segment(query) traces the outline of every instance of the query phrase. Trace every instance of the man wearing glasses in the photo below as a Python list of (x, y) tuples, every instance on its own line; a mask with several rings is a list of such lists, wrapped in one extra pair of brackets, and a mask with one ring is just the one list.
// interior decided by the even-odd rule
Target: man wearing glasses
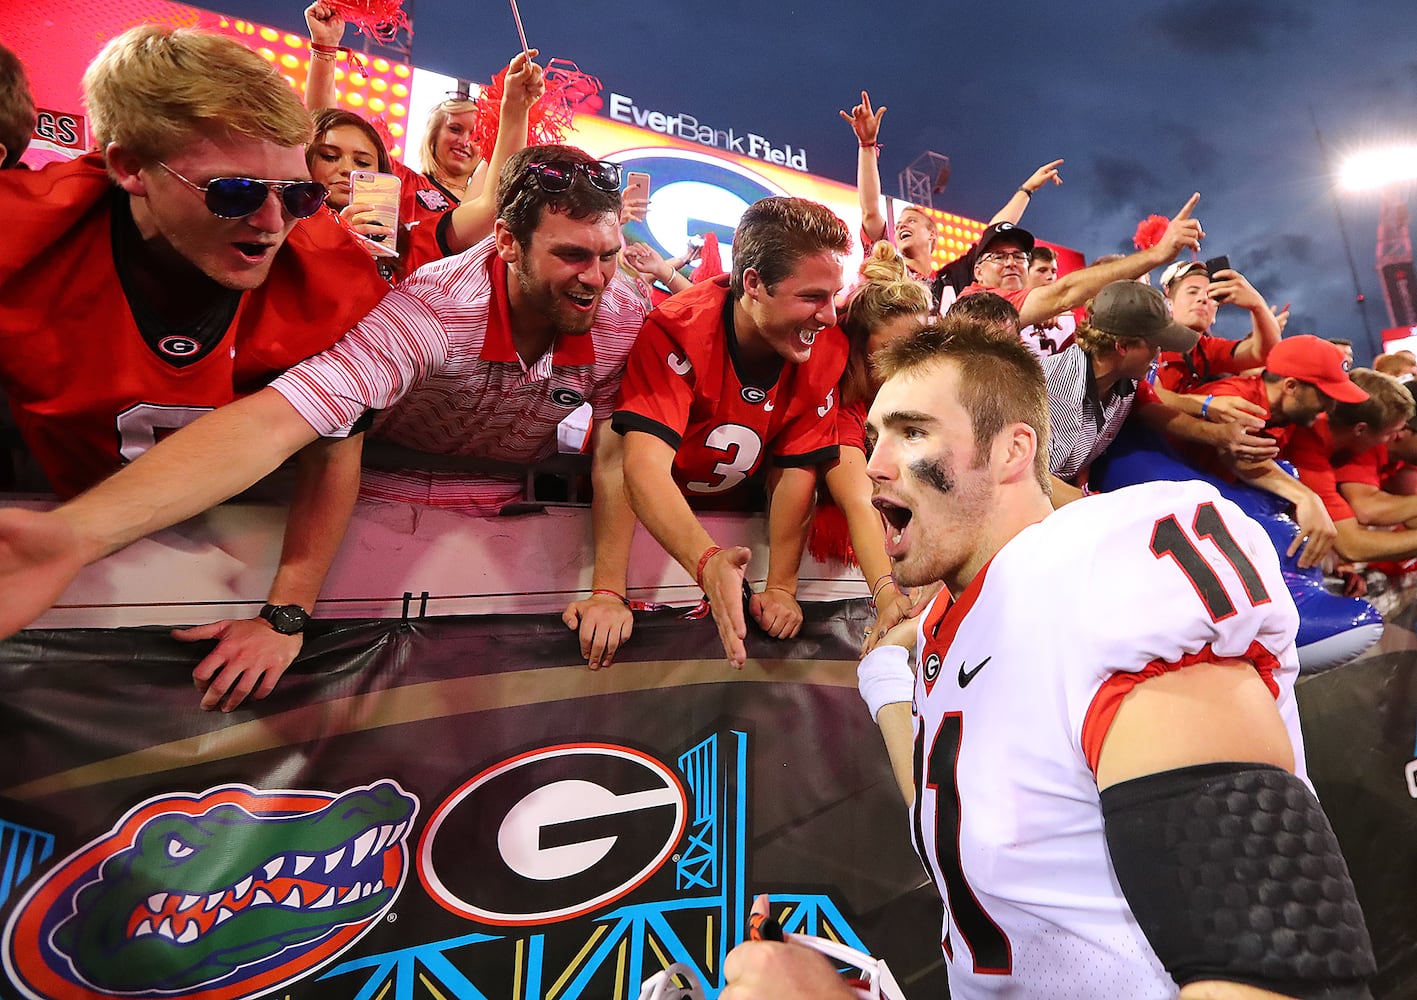
[[(0, 569), (0, 606), (6, 613), (0, 632), (11, 632), (45, 608), (83, 564), (223, 501), (317, 438), (340, 440), (361, 427), (370, 411), (382, 411), (374, 426), (380, 437), (418, 450), (483, 462), (488, 472), (475, 475), (413, 471), (370, 475), (370, 495), (383, 499), (411, 499), (491, 513), (522, 495), (525, 467), (557, 452), (557, 424), (585, 401), (591, 405), (593, 421), (597, 593), (568, 607), (565, 621), (579, 632), (591, 666), (608, 665), (617, 645), (629, 636), (632, 618), (623, 598), (633, 516), (624, 500), (608, 419), (628, 353), (645, 314), (639, 295), (614, 277), (620, 247), (620, 169), (567, 146), (532, 146), (512, 157), (499, 180), (495, 234), (465, 253), (427, 265), (393, 290), (330, 349), (290, 369), (269, 386), (191, 424), (85, 496), (47, 515), (8, 510), (0, 520), (0, 553), (12, 556)], [(348, 505), (327, 512), (321, 534), (337, 546), (350, 512)]]
[[(21, 433), (57, 493), (66, 498), (91, 487), (180, 427), (268, 383), (289, 366), (325, 349), (379, 301), (386, 290), (366, 252), (322, 209), (326, 191), (311, 180), (303, 157), (312, 122), (283, 77), (259, 55), (220, 35), (145, 25), (112, 39), (85, 73), (84, 86), (97, 153), (38, 171), (4, 171), (0, 184), (8, 235), (0, 251), (0, 380)], [(335, 546), (312, 538), (304, 511), (352, 502), (358, 481), (358, 440), (312, 449), (303, 456), (282, 559), (267, 606), (296, 621), (312, 607)], [(231, 688), (231, 708), (249, 691), (266, 694), (300, 648), (299, 627), (283, 633), (275, 621), (253, 618), (180, 633), (180, 638), (221, 640), (193, 674), (209, 709)]]
[(1035, 326), (1085, 303), (1112, 281), (1137, 278), (1172, 261), (1185, 249), (1197, 250), (1204, 234), (1199, 222), (1190, 216), (1200, 197), (1196, 193), (1171, 221), (1161, 240), (1153, 247), (1119, 259), (1111, 260), (1071, 272), (1054, 282), (1038, 287), (1028, 287), (1027, 277), (1034, 240), (1033, 235), (1009, 222), (996, 223), (986, 230), (976, 245), (973, 264), (974, 282), (960, 292), (960, 298), (982, 291), (991, 291), (1003, 297), (1019, 311), (1021, 327)]

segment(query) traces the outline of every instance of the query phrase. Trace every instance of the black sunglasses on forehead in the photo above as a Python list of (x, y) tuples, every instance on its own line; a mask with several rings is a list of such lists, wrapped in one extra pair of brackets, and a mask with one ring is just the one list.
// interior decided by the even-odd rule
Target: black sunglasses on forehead
[(161, 167), (188, 187), (204, 196), (206, 206), (213, 215), (225, 219), (238, 219), (251, 215), (260, 210), (271, 193), (277, 194), (287, 212), (295, 218), (308, 218), (318, 211), (328, 196), (328, 191), (323, 184), (313, 181), (291, 181), (271, 180), (243, 177), (215, 177), (205, 185), (196, 184), (160, 160)]
[(576, 172), (582, 173), (593, 187), (608, 193), (618, 192), (621, 184), (621, 165), (615, 162), (597, 161), (589, 163), (565, 161), (546, 161), (527, 163), (525, 174), (530, 175), (542, 190), (548, 193), (563, 193), (571, 188)]

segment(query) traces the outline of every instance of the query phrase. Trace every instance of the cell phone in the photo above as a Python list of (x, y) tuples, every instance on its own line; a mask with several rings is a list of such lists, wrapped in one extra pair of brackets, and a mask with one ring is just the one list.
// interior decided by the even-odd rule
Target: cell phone
[(1222, 255), (1205, 261), (1205, 267), (1207, 272), (1213, 279), (1215, 274), (1220, 270), (1231, 269), (1231, 265), (1228, 255)]
[(367, 170), (355, 170), (350, 172), (350, 203), (364, 210), (373, 210), (376, 214), (376, 220), (390, 229), (392, 237), (360, 237), (374, 256), (398, 257), (396, 234), (398, 230), (401, 181), (397, 175)]
[(630, 200), (631, 195), (639, 195), (641, 199), (647, 202), (649, 196), (650, 174), (641, 172), (628, 172), (624, 194), (626, 201)]

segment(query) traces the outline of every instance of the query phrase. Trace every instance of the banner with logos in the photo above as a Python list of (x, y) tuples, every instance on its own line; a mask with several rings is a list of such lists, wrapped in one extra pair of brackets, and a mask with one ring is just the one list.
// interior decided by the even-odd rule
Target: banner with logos
[(123, 997), (456, 998), (636, 998), (642, 981), (675, 961), (689, 966), (716, 996), (726, 953), (743, 938), (753, 894), (768, 891), (786, 926), (877, 953), (925, 996), (944, 996), (939, 904), (909, 845), (906, 813), (879, 739), (855, 689), (855, 646), (865, 610), (857, 603), (810, 607), (801, 637), (788, 643), (754, 636), (747, 668), (734, 672), (721, 657), (713, 621), (680, 621), (673, 612), (642, 615), (623, 657), (608, 671), (586, 670), (574, 635), (556, 618), (526, 616), (324, 624), (270, 697), (228, 714), (200, 712), (191, 679), (195, 651), (158, 629), (31, 631), (0, 645), (0, 845), (5, 995), (62, 1000)]
[[(201, 653), (155, 629), (34, 631), (0, 644), (0, 947), (9, 996), (63, 1000), (128, 997), (281, 998), (636, 998), (641, 980), (677, 961), (693, 969), (716, 997), (726, 954), (743, 936), (753, 894), (769, 891), (787, 928), (833, 938), (885, 958), (911, 997), (947, 996), (938, 943), (940, 905), (908, 843), (907, 818), (878, 736), (855, 690), (855, 645), (866, 609), (852, 602), (809, 606), (801, 637), (788, 643), (750, 636), (748, 667), (734, 672), (722, 661), (712, 620), (682, 621), (671, 611), (640, 616), (632, 642), (611, 670), (585, 670), (573, 635), (553, 616), (322, 623), (272, 696), (228, 714), (200, 712), (189, 674)], [(1410, 900), (1417, 873), (1417, 679), (1410, 652), (1385, 652), (1299, 685), (1311, 772), (1346, 850), (1383, 967), (1374, 995), (1396, 995), (1417, 980), (1417, 935)]]

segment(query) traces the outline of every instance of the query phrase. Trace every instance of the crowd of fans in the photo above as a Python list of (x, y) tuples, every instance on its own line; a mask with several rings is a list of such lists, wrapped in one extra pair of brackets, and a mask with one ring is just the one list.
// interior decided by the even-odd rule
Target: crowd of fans
[[(419, 175), (392, 160), (371, 123), (332, 106), (343, 20), (319, 1), (306, 9), (313, 54), (304, 102), (271, 65), (233, 40), (147, 24), (110, 40), (83, 77), (95, 151), (70, 162), (0, 174), (0, 198), (13, 231), (0, 254), (0, 380), (16, 430), (65, 504), (47, 512), (0, 509), (0, 637), (33, 620), (87, 563), (241, 492), (294, 456), (297, 469), (280, 563), (260, 616), (176, 631), (186, 641), (215, 641), (194, 670), (203, 708), (228, 710), (271, 692), (293, 659), (357, 500), (437, 505), (485, 517), (524, 500), (528, 471), (560, 453), (568, 419), (586, 412), (594, 556), (591, 587), (564, 611), (591, 669), (609, 666), (632, 635), (630, 541), (640, 523), (703, 589), (730, 664), (744, 665), (749, 624), (778, 639), (800, 632), (799, 573), (805, 550), (859, 565), (877, 614), (863, 636), (863, 689), (885, 738), (952, 907), (959, 875), (960, 787), (977, 799), (1017, 789), (1035, 824), (1064, 815), (1040, 840), (1089, 831), (1080, 899), (1100, 889), (1112, 927), (1101, 951), (1166, 980), (1137, 944), (1103, 854), (1151, 872), (1169, 828), (1124, 795), (1099, 806), (1095, 794), (1141, 779), (1170, 801), (1210, 800), (1211, 792), (1167, 785), (1183, 766), (1247, 761), (1225, 801), (1249, 795), (1257, 766), (1296, 821), (1322, 828), (1305, 791), (1293, 695), (1293, 605), (1269, 597), (1283, 579), (1258, 525), (1243, 521), (1244, 552), (1215, 511), (1230, 502), (1203, 484), (1090, 500), (1099, 468), (1122, 448), (1184, 454), (1191, 477), (1272, 494), (1292, 512), (1295, 569), (1417, 557), (1413, 356), (1398, 353), (1358, 370), (1341, 342), (1282, 334), (1285, 318), (1227, 260), (1193, 261), (1205, 235), (1191, 195), (1149, 247), (1060, 274), (1056, 256), (1019, 225), (1033, 195), (1062, 181), (1055, 159), (1020, 184), (968, 253), (936, 272), (934, 221), (918, 208), (887, 217), (876, 163), (883, 115), (866, 94), (845, 118), (858, 142), (864, 264), (849, 283), (842, 272), (853, 234), (828, 208), (803, 198), (766, 197), (743, 212), (724, 274), (711, 243), (693, 277), (621, 231), (645, 206), (626, 202), (620, 167), (565, 144), (528, 144), (528, 115), (546, 86), (533, 49), (508, 64), (494, 148), (485, 150), (465, 94), (434, 109)], [(991, 572), (1031, 598), (1036, 563), (1055, 564), (1126, 519), (1152, 534), (1151, 555), (1182, 557), (1153, 533), (1170, 495), (1191, 497), (1196, 535), (1211, 538), (1252, 597), (1238, 653), (1191, 654), (1177, 633), (1160, 660), (1135, 643), (1128, 668), (1106, 659), (1106, 627), (1091, 627), (1087, 643), (1051, 642), (1016, 627), (1018, 601), (980, 598), (985, 565), (1017, 533), (1041, 529)], [(923, 654), (918, 688), (903, 648), (973, 654), (957, 668), (959, 694), (992, 659), (1002, 630), (1010, 663), (1094, 674), (1200, 664), (1179, 688), (1151, 681), (1107, 710), (1130, 721), (1089, 745), (1089, 767), (1078, 765), (1074, 733), (1057, 734), (1057, 753), (1013, 767), (1005, 718), (1030, 701), (1057, 715), (1046, 676), (1028, 692), (993, 687), (998, 767), (976, 767), (957, 785), (960, 729), (910, 719), (941, 710)], [(1196, 904), (1147, 891), (1126, 895), (1177, 983)], [(35, 112), (18, 62), (0, 49), (0, 161), (14, 167)], [(700, 512), (766, 509), (768, 564), (753, 568), (750, 548), (718, 545)], [(1343, 885), (1354, 931), (1330, 996), (1357, 996), (1372, 963), (1351, 885)], [(401, 209), (396, 229), (361, 200), (351, 175), (370, 170), (399, 176)], [(1108, 809), (1137, 812), (1149, 825), (1130, 841), (1101, 825)], [(1212, 333), (1220, 306), (1246, 311), (1251, 327), (1241, 340)], [(933, 548), (983, 553), (942, 573), (920, 569)], [(1284, 660), (1255, 670), (1251, 633), (1268, 636)], [(1127, 553), (1114, 576), (1156, 577), (1156, 561)], [(1275, 977), (1210, 967), (1198, 977), (1273, 984)], [(1076, 874), (1045, 851), (1048, 872), (1030, 874), (1028, 887)], [(395, 462), (362, 463), (365, 437), (394, 448)], [(1198, 635), (1235, 616), (1234, 608), (1209, 620), (1172, 609)], [(918, 638), (912, 621), (945, 582), (960, 601), (935, 601)], [(1331, 835), (1302, 859), (1342, 865)], [(920, 459), (912, 448), (924, 439), (949, 442)], [(1281, 953), (1261, 934), (1252, 959)], [(1143, 615), (1145, 587), (1125, 596)]]
[[(632, 631), (628, 547), (637, 520), (697, 580), (712, 607), (729, 661), (742, 664), (748, 619), (776, 638), (799, 631), (798, 570), (805, 550), (860, 566), (878, 613), (875, 635), (918, 610), (925, 595), (896, 586), (885, 548), (891, 529), (873, 506), (866, 415), (879, 384), (870, 357), (944, 314), (1025, 343), (1042, 362), (1049, 392), (1053, 505), (1079, 501), (1117, 437), (1151, 435), (1212, 476), (1269, 491), (1291, 505), (1298, 529), (1289, 552), (1301, 567), (1417, 557), (1417, 506), (1405, 460), (1417, 460), (1410, 381), (1417, 362), (1401, 353), (1354, 372), (1341, 342), (1280, 336), (1286, 319), (1229, 263), (1192, 260), (1204, 236), (1192, 195), (1152, 247), (1060, 274), (1057, 255), (1019, 225), (1034, 194), (1061, 181), (1062, 159), (1044, 164), (1013, 192), (969, 252), (935, 271), (936, 223), (914, 207), (889, 220), (876, 165), (883, 114), (866, 95), (844, 118), (857, 139), (864, 264), (844, 283), (841, 262), (853, 238), (831, 211), (804, 199), (768, 198), (748, 208), (734, 236), (731, 274), (663, 258), (644, 244), (625, 245), (620, 226), (644, 213), (643, 196), (627, 205), (619, 167), (564, 145), (527, 145), (527, 116), (546, 88), (535, 50), (517, 54), (506, 70), (494, 149), (480, 147), (472, 101), (456, 94), (432, 111), (420, 174), (391, 159), (375, 126), (333, 105), (344, 21), (319, 1), (305, 11), (313, 47), (304, 102), (260, 56), (216, 35), (144, 25), (109, 42), (83, 78), (96, 151), (69, 163), (4, 172), (0, 192), (16, 234), (0, 257), (0, 380), (17, 432), (60, 497), (76, 555), (86, 561), (243, 490), (293, 454), (299, 464), (281, 562), (260, 617), (178, 631), (180, 638), (218, 641), (196, 670), (206, 709), (267, 695), (291, 660), (357, 499), (440, 505), (489, 516), (524, 498), (528, 469), (557, 456), (567, 416), (587, 406), (595, 556), (592, 591), (565, 610), (591, 668), (609, 665)], [(0, 50), (0, 157), (12, 168), (27, 143), (35, 112), (18, 59)], [(769, 564), (752, 569), (749, 549), (717, 546), (696, 512), (767, 509)], [(354, 196), (352, 172), (394, 173), (402, 182), (396, 231)], [(1221, 306), (1248, 312), (1251, 329), (1239, 340), (1211, 333)], [(364, 438), (393, 446), (397, 461), (360, 468)]]

